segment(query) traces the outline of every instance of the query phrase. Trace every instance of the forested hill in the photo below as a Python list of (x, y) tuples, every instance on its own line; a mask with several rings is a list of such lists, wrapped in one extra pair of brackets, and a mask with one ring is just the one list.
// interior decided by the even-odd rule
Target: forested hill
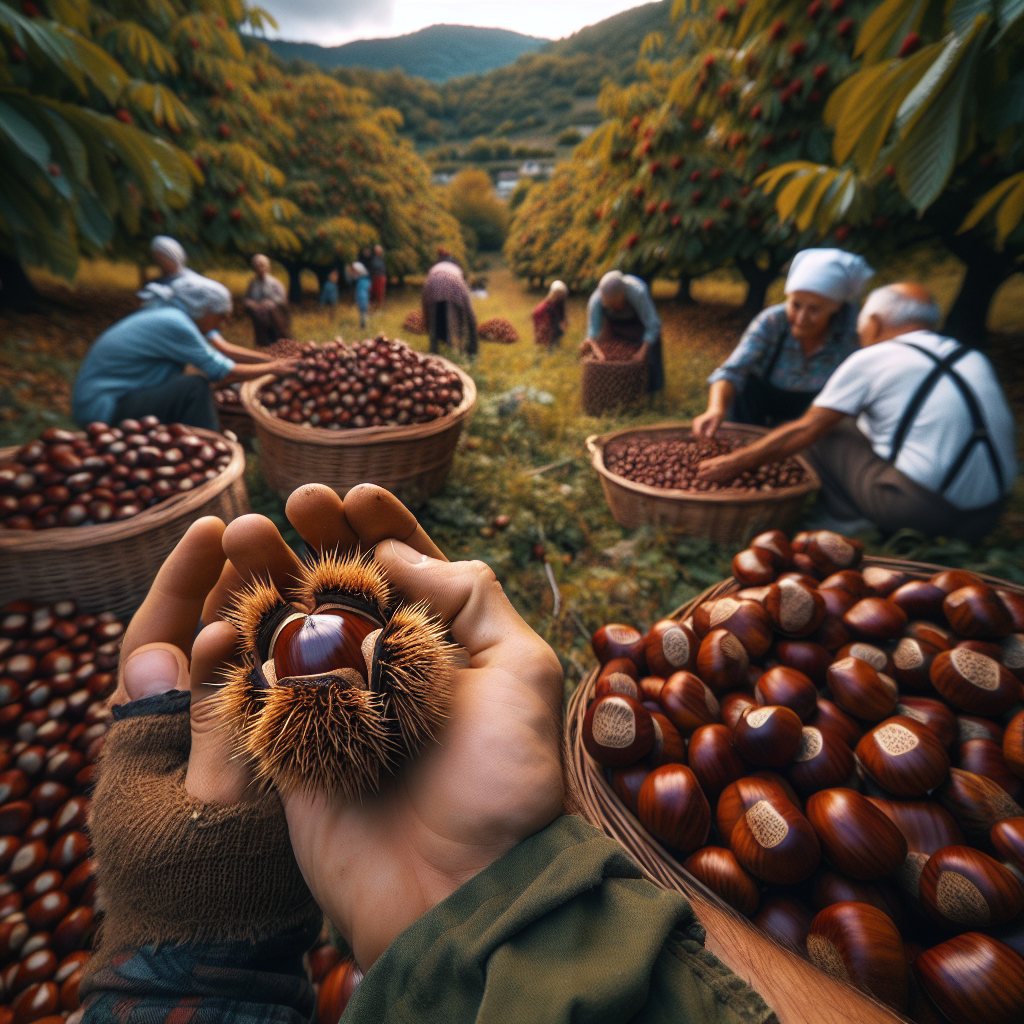
[(314, 43), (268, 40), (270, 48), (284, 60), (303, 60), (329, 72), (338, 67), (362, 67), (379, 70), (401, 69), (407, 74), (440, 83), (454, 77), (487, 72), (508, 65), (523, 53), (534, 51), (547, 44), (548, 40), (503, 29), (437, 24), (413, 33), (395, 37), (359, 40), (335, 47), (323, 47)]

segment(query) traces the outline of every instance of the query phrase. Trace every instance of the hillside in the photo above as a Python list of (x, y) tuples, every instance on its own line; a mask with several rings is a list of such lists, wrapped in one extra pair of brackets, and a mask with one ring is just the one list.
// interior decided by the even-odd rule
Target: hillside
[(314, 64), (327, 72), (339, 67), (362, 67), (383, 71), (399, 68), (407, 74), (435, 82), (443, 82), (454, 77), (484, 73), (511, 63), (522, 54), (536, 50), (548, 44), (548, 40), (501, 29), (439, 24), (412, 33), (396, 37), (360, 40), (334, 47), (323, 47), (314, 43), (268, 40), (271, 50), (285, 61), (299, 60)]

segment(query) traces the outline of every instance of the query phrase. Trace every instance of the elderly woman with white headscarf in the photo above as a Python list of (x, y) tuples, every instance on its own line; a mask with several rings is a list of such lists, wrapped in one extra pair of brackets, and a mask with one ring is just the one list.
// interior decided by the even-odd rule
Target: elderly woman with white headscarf
[(664, 376), (661, 341), (661, 323), (648, 288), (643, 279), (613, 269), (604, 275), (589, 300), (587, 314), (588, 319), (587, 336), (579, 349), (582, 356), (604, 361), (638, 361), (648, 363), (648, 393), (656, 392), (664, 386)]
[(170, 236), (158, 235), (152, 239), (150, 249), (154, 260), (162, 272), (161, 277), (157, 279), (160, 283), (167, 284), (186, 271), (187, 259), (187, 254), (180, 242)]
[[(232, 310), (232, 298), (226, 286), (190, 271), (166, 286), (161, 299), (112, 325), (93, 343), (80, 368), (73, 390), (73, 417), (81, 425), (96, 421), (111, 423), (152, 414), (167, 423), (177, 422), (217, 430), (217, 420), (208, 381), (228, 383), (255, 378), (267, 373), (286, 373), (296, 365), (295, 359), (241, 364), (216, 349), (203, 335), (216, 330)], [(184, 373), (189, 364), (204, 375)]]
[(766, 308), (752, 321), (728, 359), (711, 374), (708, 409), (692, 421), (695, 435), (712, 437), (723, 419), (767, 427), (801, 417), (833, 372), (857, 347), (857, 301), (874, 271), (861, 256), (836, 249), (805, 249), (794, 256), (785, 286), (786, 302)]
[(550, 350), (559, 343), (567, 328), (565, 301), (568, 295), (568, 288), (562, 281), (556, 280), (551, 284), (547, 297), (534, 308), (532, 315), (536, 344)]

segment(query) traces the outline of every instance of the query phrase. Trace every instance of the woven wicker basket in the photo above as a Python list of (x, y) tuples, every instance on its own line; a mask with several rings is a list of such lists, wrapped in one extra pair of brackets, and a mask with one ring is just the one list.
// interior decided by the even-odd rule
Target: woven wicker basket
[(581, 402), (584, 413), (589, 416), (599, 416), (610, 410), (642, 401), (647, 396), (648, 370), (646, 362), (622, 361), (600, 361), (593, 359), (585, 359), (582, 364), (581, 379)]
[[(60, 528), (32, 533), (0, 530), (0, 605), (21, 598), (45, 603), (66, 598), (75, 599), (81, 610), (93, 613), (109, 610), (124, 619), (131, 615), (144, 599), (162, 563), (194, 521), (213, 514), (226, 522), (251, 511), (244, 479), (245, 455), (241, 445), (227, 441), (231, 448), (231, 461), (218, 477), (144, 511), (131, 519), (94, 526)], [(214, 432), (193, 428), (195, 434), (213, 440), (223, 439)], [(0, 460), (12, 459), (18, 448), (0, 449)]]
[(255, 431), (251, 415), (245, 409), (241, 404), (230, 406), (219, 405), (215, 405), (219, 426), (222, 431), (231, 430), (242, 443), (248, 438), (255, 436)]
[(451, 413), (431, 422), (404, 427), (370, 427), (335, 431), (297, 426), (272, 416), (258, 399), (260, 389), (273, 377), (267, 376), (247, 382), (242, 389), (242, 404), (252, 418), (260, 447), (261, 469), (268, 484), (285, 500), (298, 486), (313, 482), (325, 483), (343, 496), (351, 487), (364, 482), (375, 483), (415, 503), (439, 492), (445, 484), (462, 429), (475, 409), (478, 394), (470, 376), (443, 358), (446, 368), (459, 374), (463, 387), (463, 402)]
[[(799, 516), (807, 496), (821, 487), (819, 478), (804, 457), (796, 456), (808, 476), (804, 483), (767, 492), (697, 492), (659, 488), (631, 481), (608, 470), (604, 464), (604, 448), (614, 439), (690, 440), (693, 436), (688, 424), (669, 423), (626, 429), (602, 435), (592, 435), (586, 441), (594, 467), (600, 476), (606, 499), (615, 521), (624, 528), (635, 529), (643, 525), (655, 525), (706, 538), (724, 545), (743, 547), (758, 533), (775, 528), (789, 532)], [(729, 423), (720, 427), (719, 434), (738, 435), (752, 442), (766, 433), (765, 428)]]
[[(587, 676), (569, 700), (565, 723), (568, 769), (578, 810), (589, 822), (623, 845), (652, 882), (687, 895), (708, 932), (707, 947), (742, 974), (736, 953), (755, 936), (761, 943), (771, 941), (777, 955), (771, 971), (784, 970), (795, 984), (819, 984), (825, 980), (809, 962), (774, 942), (690, 874), (644, 827), (621, 801), (606, 779), (602, 768), (586, 754), (582, 740), (582, 724), (598, 673), (596, 669)], [(851, 1004), (836, 1005), (825, 997), (813, 1018), (779, 1014), (782, 1024), (863, 1024), (865, 1019), (898, 1021), (902, 1018), (848, 987)], [(741, 584), (731, 577), (711, 587), (671, 613), (670, 618), (685, 619), (699, 606), (742, 588)], [(924, 579), (948, 567), (894, 559), (866, 558), (863, 565), (896, 569)], [(1024, 588), (990, 576), (981, 576), (988, 583), (1023, 594)], [(756, 972), (750, 983), (758, 987)]]

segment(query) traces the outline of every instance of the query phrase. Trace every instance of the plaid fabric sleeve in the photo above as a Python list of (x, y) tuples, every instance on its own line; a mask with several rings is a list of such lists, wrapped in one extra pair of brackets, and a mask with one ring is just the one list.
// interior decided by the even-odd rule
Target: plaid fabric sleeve
[(308, 1024), (315, 1017), (316, 997), (303, 964), (303, 955), (317, 937), (307, 930), (255, 943), (229, 942), (156, 947), (148, 945), (131, 954), (116, 957), (109, 966), (84, 980), (81, 993), (84, 1011), (80, 1024), (297, 1024)]

